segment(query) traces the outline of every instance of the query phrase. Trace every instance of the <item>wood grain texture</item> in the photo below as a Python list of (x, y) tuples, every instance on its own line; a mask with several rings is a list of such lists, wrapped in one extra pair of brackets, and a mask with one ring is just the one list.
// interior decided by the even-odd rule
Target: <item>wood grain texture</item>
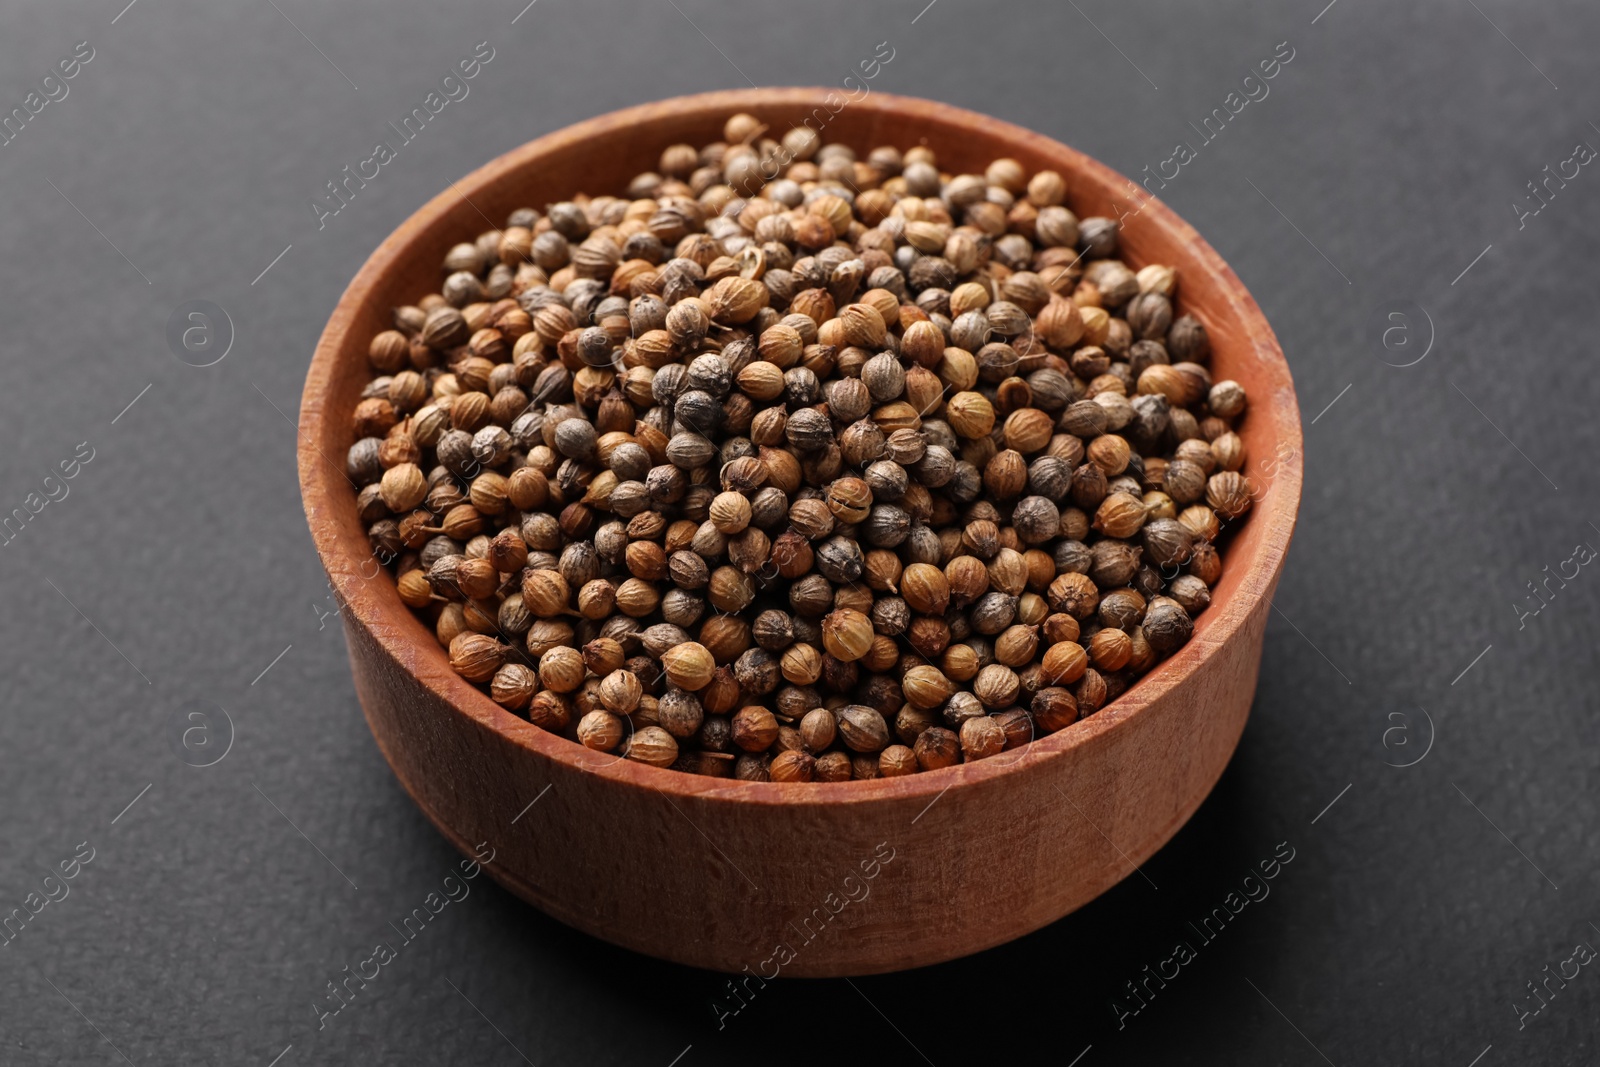
[[(1225, 551), (1225, 572), (1189, 643), (1099, 714), (1018, 750), (984, 761), (898, 779), (827, 784), (740, 783), (660, 770), (588, 750), (518, 719), (454, 674), (429, 628), (403, 605), (388, 574), (377, 574), (342, 466), (352, 436), (347, 418), (368, 376), (366, 342), (388, 324), (389, 309), (436, 289), (444, 251), (519, 207), (619, 189), (670, 143), (713, 141), (731, 112), (750, 111), (781, 133), (821, 108), (825, 89), (760, 89), (703, 94), (615, 112), (541, 138), (492, 161), (425, 205), (378, 248), (346, 291), (320, 340), (307, 378), (300, 419), (299, 468), (307, 517), (319, 553), (341, 600), (357, 691), (378, 745), (412, 798), (457, 848), (493, 847), (492, 875), (513, 892), (573, 927), (646, 954), (715, 969), (806, 976), (874, 974), (949, 960), (1024, 935), (1078, 908), (1130, 874), (1184, 825), (1216, 782), (1242, 734), (1255, 688), (1266, 620), (1294, 525), (1301, 487), (1300, 418), (1286, 361), (1260, 310), (1230, 269), (1199, 235), (1157, 200), (1149, 200), (1123, 230), (1124, 257), (1132, 264), (1167, 263), (1179, 270), (1178, 310), (1198, 313), (1211, 333), (1214, 375), (1243, 383), (1252, 404), (1241, 428), (1252, 477), (1264, 490)], [(1068, 178), (1068, 204), (1082, 216), (1131, 210), (1130, 181), (1061, 143), (985, 116), (922, 100), (872, 94), (829, 118), (823, 134), (857, 147), (930, 145), (947, 171), (980, 171), (993, 157), (1012, 156), (1030, 171), (1052, 167)]]

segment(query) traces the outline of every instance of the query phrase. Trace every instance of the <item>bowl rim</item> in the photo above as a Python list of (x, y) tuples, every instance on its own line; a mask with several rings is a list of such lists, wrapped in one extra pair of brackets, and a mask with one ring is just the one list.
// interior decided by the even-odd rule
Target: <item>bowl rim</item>
[[(1282, 406), (1283, 431), (1293, 451), (1276, 464), (1271, 490), (1253, 507), (1249, 522), (1265, 526), (1258, 537), (1235, 586), (1204, 612), (1205, 641), (1197, 635), (1100, 711), (1002, 756), (906, 776), (831, 783), (744, 782), (660, 768), (592, 750), (527, 722), (451, 671), (430, 629), (400, 601), (393, 582), (375, 584), (358, 573), (373, 558), (364, 537), (356, 544), (320, 512), (351, 506), (343, 466), (326, 457), (319, 446), (328, 414), (323, 402), (348, 335), (373, 291), (379, 288), (408, 245), (427, 239), (430, 230), (476, 193), (492, 187), (541, 156), (572, 149), (593, 138), (633, 128), (669, 109), (673, 112), (725, 113), (814, 104), (833, 89), (822, 87), (766, 87), (691, 94), (619, 109), (557, 130), (512, 149), (456, 180), (408, 217), (374, 250), (339, 299), (317, 343), (303, 390), (296, 445), (302, 498), (315, 547), (346, 612), (366, 630), (383, 652), (457, 713), (506, 740), (577, 772), (608, 778), (618, 787), (710, 802), (793, 806), (859, 804), (938, 797), (956, 787), (993, 781), (1033, 764), (1065, 759), (1080, 749), (1095, 750), (1179, 686), (1243, 627), (1263, 594), (1269, 593), (1291, 541), (1302, 485), (1301, 421), (1287, 361), (1262, 311), (1236, 274), (1199, 233), (1154, 195), (1142, 192), (1140, 213), (1181, 241), (1218, 282), (1218, 293), (1239, 321), (1272, 383), (1272, 403)], [(912, 117), (1062, 157), (1066, 167), (1108, 188), (1134, 188), (1132, 180), (1074, 148), (1026, 128), (979, 113), (926, 99), (875, 92), (848, 105), (892, 118)], [(425, 654), (430, 648), (440, 663), (430, 667)]]

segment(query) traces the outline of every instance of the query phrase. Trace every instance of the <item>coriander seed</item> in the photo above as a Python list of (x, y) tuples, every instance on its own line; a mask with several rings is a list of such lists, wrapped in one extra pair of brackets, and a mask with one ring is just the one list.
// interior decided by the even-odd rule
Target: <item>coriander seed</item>
[(837, 782), (927, 772), (1006, 751), (1096, 713), (1188, 640), (1223, 571), (1222, 550), (1260, 490), (1247, 478), (1248, 398), (1223, 371), (1171, 265), (1130, 262), (1113, 218), (1078, 215), (1064, 176), (1005, 158), (953, 174), (934, 149), (835, 145), (810, 129), (771, 132), (761, 115), (736, 115), (713, 144), (654, 146), (648, 170), (616, 190), (577, 190), (542, 211), (517, 209), (500, 228), (458, 234), (431, 285), (367, 338), (366, 382), (350, 409), (346, 468), (373, 553), (395, 572), (398, 596), (432, 628), (453, 668), (503, 708), (592, 749), (660, 767), (746, 781)]

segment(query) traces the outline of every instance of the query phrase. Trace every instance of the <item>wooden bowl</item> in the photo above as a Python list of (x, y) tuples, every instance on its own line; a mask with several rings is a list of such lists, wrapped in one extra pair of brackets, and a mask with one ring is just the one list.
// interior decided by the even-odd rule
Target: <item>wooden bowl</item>
[[(1266, 619), (1292, 532), (1301, 486), (1301, 429), (1288, 366), (1260, 309), (1215, 251), (1169, 209), (1151, 199), (1123, 227), (1123, 255), (1131, 264), (1164, 263), (1179, 269), (1179, 309), (1196, 312), (1211, 333), (1215, 377), (1239, 380), (1251, 401), (1240, 431), (1259, 498), (1225, 549), (1225, 572), (1188, 643), (1102, 711), (1055, 734), (988, 760), (895, 779), (826, 784), (744, 783), (663, 770), (588, 750), (519, 719), (453, 673), (430, 628), (402, 604), (391, 576), (377, 573), (343, 468), (353, 407), (368, 378), (367, 341), (390, 324), (390, 309), (437, 290), (442, 255), (521, 206), (621, 190), (637, 172), (654, 168), (664, 145), (718, 140), (727, 115), (748, 110), (779, 132), (826, 111), (823, 89), (758, 89), (683, 97), (603, 115), (519, 147), (450, 186), (400, 226), (372, 255), (340, 300), (315, 351), (301, 404), (299, 466), (305, 509), (319, 554), (340, 598), (357, 692), (379, 747), (418, 806), (461, 852), (492, 858), (484, 866), (506, 888), (572, 927), (643, 953), (708, 969), (794, 976), (860, 975), (934, 964), (1008, 941), (1062, 917), (1115, 885), (1177, 833), (1218, 780), (1241, 735), (1255, 690)], [(1137, 211), (1130, 181), (1069, 147), (1011, 124), (941, 104), (873, 93), (829, 117), (823, 135), (865, 151), (880, 144), (932, 146), (944, 171), (977, 172), (1002, 155), (1065, 175), (1071, 208), (1084, 217)]]

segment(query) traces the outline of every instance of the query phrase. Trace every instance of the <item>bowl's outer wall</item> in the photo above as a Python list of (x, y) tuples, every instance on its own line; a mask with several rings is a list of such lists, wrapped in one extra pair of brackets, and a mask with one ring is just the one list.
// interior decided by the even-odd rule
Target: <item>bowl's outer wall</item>
[(825, 89), (772, 89), (703, 94), (607, 115), (523, 146), (480, 169), (425, 206), (377, 250), (340, 301), (319, 345), (303, 397), (299, 461), (306, 511), (320, 555), (341, 598), (358, 695), (381, 749), (412, 798), (459, 849), (493, 848), (490, 873), (517, 894), (574, 927), (643, 953), (706, 968), (811, 977), (878, 973), (952, 959), (1026, 934), (1083, 905), (1129, 874), (1182, 827), (1217, 781), (1241, 735), (1254, 692), (1266, 620), (1293, 527), (1301, 485), (1299, 416), (1287, 365), (1258, 307), (1216, 253), (1159, 201), (1139, 199), (1128, 180), (1057, 142), (996, 120), (926, 101), (873, 94), (831, 116), (823, 133), (862, 150), (884, 143), (933, 146), (943, 170), (973, 172), (1000, 155), (1063, 173), (1079, 216), (1125, 214), (1124, 258), (1179, 268), (1179, 310), (1199, 314), (1213, 338), (1213, 375), (1242, 382), (1252, 402), (1240, 430), (1259, 496), (1225, 551), (1225, 573), (1190, 642), (1110, 707), (1066, 730), (990, 760), (901, 779), (821, 785), (735, 783), (659, 770), (583, 749), (507, 713), (453, 673), (429, 629), (401, 603), (390, 578), (377, 576), (341, 462), (352, 439), (347, 417), (368, 377), (366, 342), (389, 324), (389, 309), (436, 290), (443, 253), (518, 207), (620, 188), (671, 143), (713, 141), (728, 113), (747, 109), (780, 132), (814, 114)]

